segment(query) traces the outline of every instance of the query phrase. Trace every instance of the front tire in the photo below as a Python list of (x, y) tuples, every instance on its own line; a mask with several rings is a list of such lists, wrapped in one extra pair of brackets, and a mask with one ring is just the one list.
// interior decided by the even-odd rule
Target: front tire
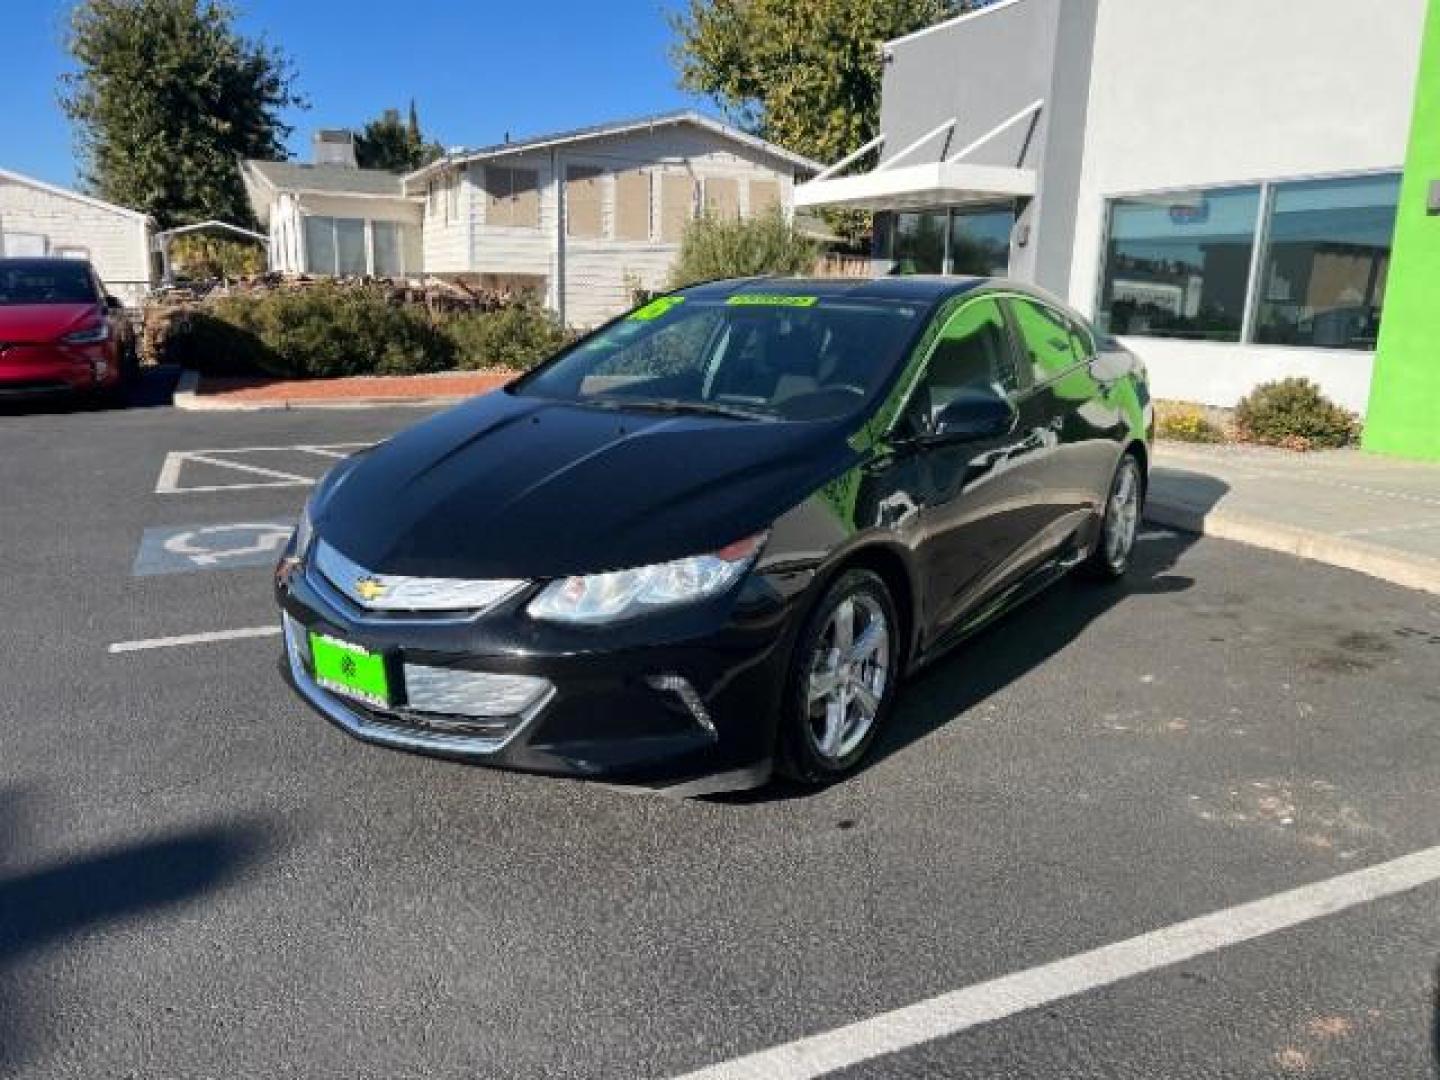
[(1142, 467), (1134, 453), (1127, 452), (1122, 456), (1111, 485), (1099, 536), (1084, 568), (1088, 575), (1101, 580), (1117, 580), (1125, 576), (1129, 568), (1139, 530), (1143, 508), (1145, 483)]
[(892, 707), (900, 680), (899, 614), (883, 579), (867, 569), (845, 571), (829, 588), (805, 624), (792, 653), (780, 730), (777, 766), (782, 775), (804, 784), (819, 785), (835, 782), (859, 769)]

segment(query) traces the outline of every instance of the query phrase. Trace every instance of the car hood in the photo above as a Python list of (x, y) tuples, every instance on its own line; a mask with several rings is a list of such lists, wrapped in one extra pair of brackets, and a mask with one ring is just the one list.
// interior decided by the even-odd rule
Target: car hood
[(101, 310), (95, 303), (0, 305), (0, 341), (20, 343), (46, 343), (55, 341), (67, 333), (94, 322), (101, 314)]
[(317, 495), (313, 513), (318, 536), (371, 571), (404, 575), (473, 578), (539, 578), (636, 566), (709, 551), (764, 528), (856, 460), (841, 424), (743, 420), (614, 410), (547, 401), (498, 390), (424, 422), (337, 468)]

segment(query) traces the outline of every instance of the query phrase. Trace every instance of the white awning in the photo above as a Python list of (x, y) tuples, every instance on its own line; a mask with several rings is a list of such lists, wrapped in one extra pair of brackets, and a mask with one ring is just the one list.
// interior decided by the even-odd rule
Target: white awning
[(1032, 197), (1037, 193), (1038, 183), (1035, 170), (1027, 168), (939, 162), (872, 172), (857, 176), (812, 181), (795, 188), (794, 201), (796, 208), (827, 207), (872, 210), (902, 210)]
[(845, 169), (887, 142), (884, 132), (795, 190), (794, 201), (796, 208), (831, 207), (878, 211), (914, 209), (1033, 197), (1039, 188), (1035, 170), (1018, 164), (1014, 166), (973, 164), (964, 160), (1007, 130), (1040, 113), (1044, 106), (1044, 99), (1034, 101), (943, 160), (900, 167), (900, 163), (957, 126), (956, 118), (948, 119), (890, 156), (869, 173), (856, 176), (841, 176)]

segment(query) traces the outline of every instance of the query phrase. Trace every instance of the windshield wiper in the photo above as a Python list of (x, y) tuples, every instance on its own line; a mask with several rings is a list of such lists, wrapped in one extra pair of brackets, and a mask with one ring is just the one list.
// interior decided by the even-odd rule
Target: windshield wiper
[(771, 415), (753, 410), (714, 402), (677, 399), (647, 398), (629, 398), (617, 396), (591, 398), (589, 402), (615, 408), (683, 414), (716, 416), (743, 420), (758, 421), (774, 419)]

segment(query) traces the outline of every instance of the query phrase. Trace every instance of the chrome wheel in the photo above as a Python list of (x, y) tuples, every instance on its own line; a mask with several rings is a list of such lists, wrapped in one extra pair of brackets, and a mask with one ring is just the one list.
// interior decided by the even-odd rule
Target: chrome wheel
[(864, 742), (879, 714), (891, 673), (891, 626), (878, 600), (864, 593), (855, 593), (842, 600), (835, 608), (816, 643), (808, 667), (807, 700), (807, 731), (816, 754), (830, 764), (838, 764)]
[(1110, 569), (1118, 571), (1126, 565), (1136, 540), (1141, 514), (1141, 482), (1138, 467), (1133, 458), (1126, 456), (1119, 469), (1106, 513), (1103, 538), (1105, 557)]

